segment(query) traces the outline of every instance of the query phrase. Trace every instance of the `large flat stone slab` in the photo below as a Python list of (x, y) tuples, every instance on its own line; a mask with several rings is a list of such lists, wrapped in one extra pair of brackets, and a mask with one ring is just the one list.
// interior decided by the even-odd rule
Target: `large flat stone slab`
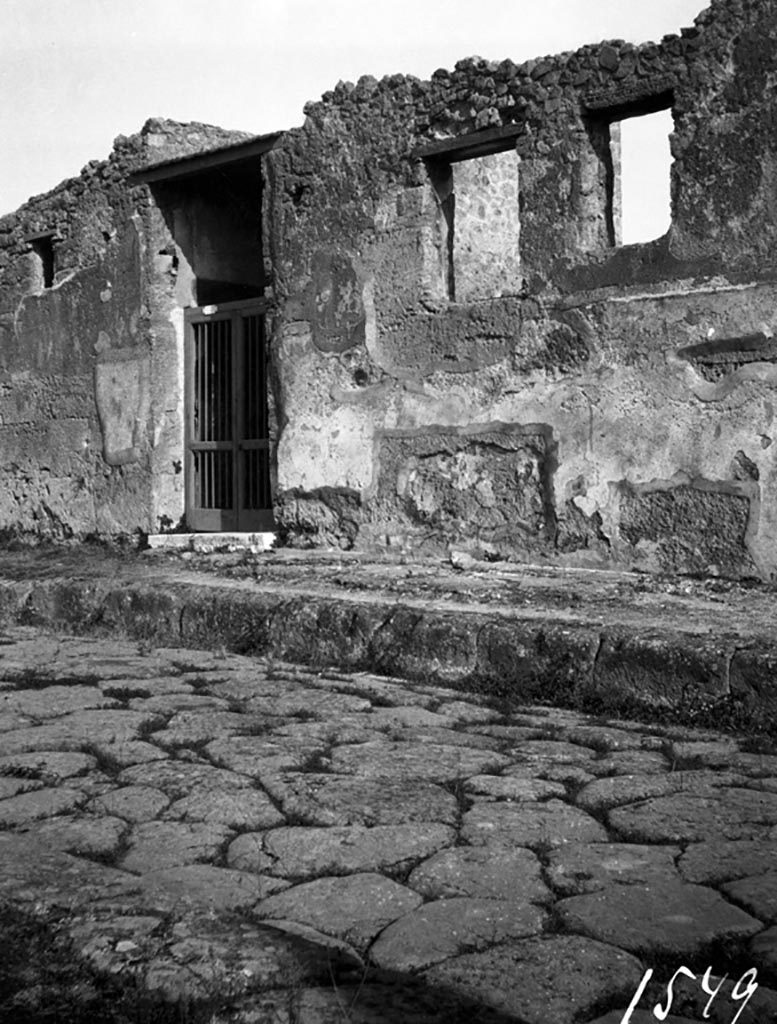
[(640, 774), (633, 773), (607, 778), (600, 778), (590, 782), (580, 790), (575, 801), (577, 805), (590, 812), (602, 812), (617, 807), (641, 802), (650, 799), (680, 793), (716, 797), (721, 788), (740, 785), (745, 781), (742, 775), (726, 772), (715, 773), (708, 771), (681, 771), (675, 772)]
[(652, 885), (640, 886), (613, 885), (592, 894), (572, 897), (561, 901), (556, 905), (556, 911), (567, 929), (648, 957), (672, 956), (681, 959), (696, 956), (711, 943), (725, 939), (748, 939), (763, 929), (762, 923), (726, 901), (715, 891), (705, 887), (663, 881)]
[(125, 710), (87, 710), (71, 713), (44, 724), (0, 734), (0, 756), (4, 756), (33, 751), (58, 750), (62, 751), (77, 750), (97, 744), (128, 741), (141, 738), (142, 732), (158, 722), (157, 716), (137, 711)]
[(462, 953), (482, 949), (508, 940), (540, 934), (545, 921), (545, 915), (539, 908), (528, 903), (501, 900), (454, 897), (425, 904), (391, 924), (384, 930), (369, 949), (370, 960), (381, 968), (400, 971), (416, 971)]
[(26, 823), (74, 811), (86, 802), (86, 796), (81, 791), (64, 787), (62, 788), (45, 788), (19, 794), (0, 801), (0, 826), (18, 826)]
[(718, 791), (714, 797), (685, 793), (648, 800), (638, 805), (617, 808), (609, 812), (608, 821), (621, 838), (637, 842), (660, 843), (701, 842), (713, 836), (728, 840), (747, 839), (768, 839), (772, 830), (777, 823), (777, 794), (741, 788), (726, 788)]
[(128, 830), (128, 824), (119, 818), (89, 815), (88, 816), (58, 817), (35, 823), (24, 830), (27, 835), (36, 836), (44, 845), (82, 856), (105, 858), (112, 858), (120, 848), (122, 841)]
[(276, 892), (286, 888), (287, 883), (281, 880), (252, 873), (204, 864), (192, 864), (147, 872), (140, 877), (137, 887), (147, 902), (154, 904), (156, 909), (172, 908), (180, 914), (190, 907), (205, 908), (218, 912), (249, 908)]
[(202, 793), (194, 792), (170, 805), (163, 814), (166, 819), (220, 824), (232, 829), (257, 829), (274, 828), (284, 823), (285, 819), (266, 794), (258, 789), (234, 788), (210, 789)]
[(678, 870), (686, 882), (716, 886), (721, 883), (771, 870), (777, 857), (777, 845), (773, 838), (758, 840), (726, 840), (710, 837), (710, 841), (690, 844), (678, 861)]
[(539, 848), (549, 845), (556, 846), (571, 842), (607, 842), (609, 837), (603, 827), (586, 813), (559, 800), (550, 800), (544, 803), (479, 802), (463, 816), (462, 837), (466, 842), (474, 846), (478, 845)]
[[(742, 878), (722, 885), (721, 892), (734, 902), (766, 924), (772, 925), (777, 923), (777, 869)], [(777, 865), (777, 857), (772, 865), (774, 869)]]
[(214, 860), (232, 833), (226, 826), (214, 824), (154, 821), (135, 825), (129, 837), (127, 852), (119, 864), (126, 871), (139, 874), (206, 861)]
[(94, 799), (89, 806), (97, 811), (118, 817), (128, 822), (139, 823), (153, 820), (170, 804), (170, 797), (158, 789), (146, 786), (126, 786), (121, 788), (111, 790)]
[(551, 893), (543, 881), (540, 861), (534, 853), (527, 849), (503, 849), (495, 847), (471, 847), (458, 846), (439, 852), (416, 867), (408, 877), (407, 885), (431, 900), (461, 897), (501, 900), (522, 903), (545, 903), (551, 898)]
[(43, 750), (0, 757), (0, 776), (11, 775), (43, 779), (52, 783), (85, 775), (98, 767), (96, 758), (88, 754), (72, 751), (68, 752)]
[(262, 901), (255, 909), (255, 914), (262, 920), (291, 919), (343, 940), (362, 953), (372, 940), (391, 922), (417, 908), (423, 901), (418, 894), (378, 874), (363, 873), (344, 877), (327, 877), (298, 885)]
[(5, 713), (9, 712), (35, 719), (53, 719), (75, 711), (79, 711), (87, 709), (114, 708), (118, 706), (118, 701), (105, 695), (96, 685), (52, 685), (34, 689), (20, 689), (13, 691), (0, 693), (0, 712)]
[(287, 816), (320, 826), (358, 824), (366, 825), (401, 824), (415, 822), (436, 822), (453, 825), (457, 820), (459, 806), (454, 796), (437, 784), (410, 778), (390, 778), (334, 775), (323, 773), (286, 773), (264, 778), (263, 785)]
[(341, 746), (334, 749), (331, 755), (331, 770), (336, 773), (355, 774), (368, 777), (407, 778), (430, 782), (445, 783), (477, 775), (494, 773), (509, 765), (509, 759), (499, 754), (466, 747), (431, 743), (394, 742), (382, 743), (371, 743)]
[(556, 892), (565, 897), (595, 892), (614, 884), (643, 885), (655, 885), (665, 881), (677, 884), (681, 880), (675, 865), (675, 859), (680, 853), (679, 847), (663, 847), (632, 844), (604, 843), (587, 844), (573, 843), (553, 850), (548, 854), (547, 877)]
[(293, 739), (287, 738), (272, 738), (264, 736), (236, 736), (214, 740), (206, 746), (206, 753), (214, 763), (232, 771), (260, 781), (264, 776), (289, 771), (297, 771), (305, 767), (313, 759), (321, 756), (327, 752), (328, 743), (318, 737)]
[(485, 951), (452, 958), (425, 971), (424, 976), (428, 981), (528, 1024), (569, 1024), (584, 1019), (587, 1013), (603, 1003), (623, 999), (627, 1006), (643, 975), (642, 965), (635, 957), (611, 946), (576, 936), (548, 936), (511, 942)]
[(367, 828), (362, 826), (334, 826), (327, 828), (293, 827), (272, 829), (264, 834), (263, 849), (275, 860), (270, 873), (290, 878), (299, 878), (360, 872), (377, 872), (400, 868), (419, 858), (427, 857), (443, 847), (455, 844), (456, 834), (452, 828), (437, 823), (414, 823)]
[(146, 763), (132, 766), (122, 771), (118, 777), (119, 784), (154, 788), (161, 790), (173, 799), (181, 799), (194, 793), (201, 794), (211, 790), (222, 791), (226, 789), (249, 789), (253, 782), (245, 776), (203, 763), (194, 763), (181, 760), (167, 760), (158, 762)]

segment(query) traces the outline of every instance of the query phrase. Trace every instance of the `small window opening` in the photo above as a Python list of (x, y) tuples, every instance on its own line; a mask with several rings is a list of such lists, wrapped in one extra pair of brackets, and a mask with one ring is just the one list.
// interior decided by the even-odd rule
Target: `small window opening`
[(674, 128), (671, 110), (666, 110), (625, 120), (620, 123), (621, 205), (622, 244), (635, 244), (657, 239), (666, 233), (671, 222), (670, 173), (672, 159), (668, 139)]
[(36, 290), (51, 288), (54, 284), (55, 270), (54, 235), (44, 235), (30, 240), (35, 265), (33, 275), (35, 279)]

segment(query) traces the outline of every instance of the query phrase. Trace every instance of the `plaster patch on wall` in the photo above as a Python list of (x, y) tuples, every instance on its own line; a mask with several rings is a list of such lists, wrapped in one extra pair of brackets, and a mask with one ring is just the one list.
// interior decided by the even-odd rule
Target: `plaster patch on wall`
[(617, 486), (621, 493), (619, 530), (621, 538), (631, 546), (631, 553), (642, 567), (660, 571), (739, 578), (757, 574), (747, 543), (752, 504), (757, 500), (757, 488), (754, 484), (696, 481), (679, 483), (675, 486), (660, 483), (632, 486), (625, 482)]
[(386, 432), (378, 438), (376, 449), (376, 483), (369, 503), (369, 517), (373, 534), (382, 529), (387, 536), (405, 535), (412, 542), (445, 547), (454, 544), (505, 554), (536, 549), (551, 540), (555, 529), (551, 482), (556, 449), (549, 429), (542, 425), (514, 426), (491, 424), (477, 429), (426, 428), (408, 432)]
[(110, 350), (101, 354), (101, 360), (96, 364), (94, 377), (95, 397), (100, 425), (103, 437), (103, 458), (109, 466), (122, 466), (139, 460), (147, 415), (148, 395), (148, 359), (138, 348)]

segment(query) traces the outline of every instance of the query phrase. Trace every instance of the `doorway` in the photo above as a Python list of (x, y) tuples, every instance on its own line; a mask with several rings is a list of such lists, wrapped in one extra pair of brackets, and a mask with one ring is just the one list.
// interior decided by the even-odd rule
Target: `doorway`
[(273, 530), (267, 390), (267, 364), (265, 322), (266, 300), (252, 300), (197, 307), (185, 310), (186, 485), (186, 518), (190, 530), (206, 532), (232, 531), (257, 532)]

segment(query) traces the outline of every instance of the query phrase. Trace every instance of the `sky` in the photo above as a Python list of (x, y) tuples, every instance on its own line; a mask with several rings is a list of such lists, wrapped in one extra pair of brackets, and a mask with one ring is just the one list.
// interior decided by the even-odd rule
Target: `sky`
[[(78, 173), (89, 160), (107, 158), (116, 135), (136, 133), (150, 116), (199, 121), (262, 134), (302, 123), (302, 107), (342, 80), (355, 82), (363, 73), (378, 77), (399, 72), (427, 79), (437, 67), (451, 68), (461, 58), (476, 55), (497, 61), (510, 57), (515, 63), (606, 39), (655, 40), (692, 22), (706, 4), (699, 0), (372, 0), (0, 0), (0, 213), (9, 212), (31, 197)], [(638, 173), (647, 174), (646, 157), (656, 149), (650, 141), (636, 144)]]

